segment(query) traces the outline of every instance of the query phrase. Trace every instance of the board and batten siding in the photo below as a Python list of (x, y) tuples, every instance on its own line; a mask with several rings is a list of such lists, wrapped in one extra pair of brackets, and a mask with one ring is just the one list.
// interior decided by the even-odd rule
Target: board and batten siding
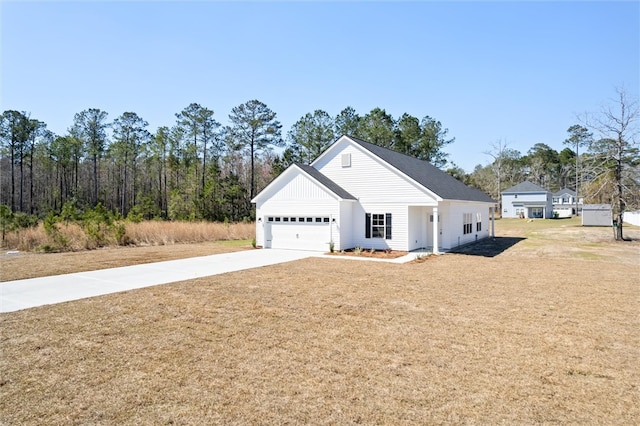
[(283, 182), (276, 188), (274, 188), (269, 201), (276, 201), (280, 200), (287, 201), (295, 201), (300, 199), (311, 200), (335, 200), (335, 197), (328, 193), (326, 189), (316, 183), (306, 176), (301, 173), (297, 173), (293, 178), (285, 182)]
[[(347, 141), (342, 141), (331, 148), (331, 154), (317, 159), (313, 166), (348, 192), (357, 196), (361, 203), (383, 200), (390, 203), (401, 203), (405, 205), (438, 205), (435, 197), (422, 187), (410, 180), (363, 148)], [(343, 154), (349, 156), (349, 166), (343, 166)]]

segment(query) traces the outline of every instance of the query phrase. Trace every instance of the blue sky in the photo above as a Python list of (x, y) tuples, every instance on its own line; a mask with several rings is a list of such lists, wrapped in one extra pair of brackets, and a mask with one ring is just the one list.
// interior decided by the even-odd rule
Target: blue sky
[(14, 109), (29, 112), (57, 134), (64, 134), (73, 121), (74, 114), (90, 107), (107, 111), (111, 120), (131, 110), (149, 122), (149, 131), (175, 124), (175, 114), (194, 101), (215, 111), (215, 119), (226, 125), (231, 108), (252, 99), (259, 99), (277, 113), (285, 134), (302, 115), (320, 108), (334, 116), (350, 105), (362, 115), (379, 106), (397, 118), (405, 112), (420, 118), (428, 115), (442, 122), (456, 142), (446, 148), (451, 160), (469, 172), (477, 164), (487, 164), (491, 158), (484, 154), (499, 139), (524, 153), (538, 141), (559, 150), (577, 114), (599, 110), (621, 85), (635, 98), (640, 90), (640, 3), (636, 1), (616, 2), (357, 2), (331, 2), (117, 1), (30, 1), (2, 0), (1, 5), (1, 63), (0, 110)]

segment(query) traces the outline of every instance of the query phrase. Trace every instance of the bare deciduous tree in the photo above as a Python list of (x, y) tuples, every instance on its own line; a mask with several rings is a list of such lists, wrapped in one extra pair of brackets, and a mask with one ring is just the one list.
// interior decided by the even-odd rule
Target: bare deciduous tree
[(640, 185), (637, 168), (640, 164), (640, 151), (638, 147), (638, 100), (630, 98), (624, 89), (618, 88), (616, 92), (616, 98), (602, 108), (598, 114), (586, 115), (583, 120), (586, 127), (602, 137), (592, 141), (589, 145), (593, 181), (600, 181), (599, 188), (608, 188), (611, 192), (610, 197), (615, 223), (615, 240), (624, 240), (623, 233), (623, 215), (627, 208), (636, 207)]
[(508, 142), (499, 139), (497, 142), (491, 144), (491, 149), (483, 153), (493, 158), (493, 162), (489, 166), (495, 176), (495, 186), (489, 191), (491, 196), (495, 197), (499, 202), (499, 207), (501, 213), (502, 211), (502, 205), (501, 198), (502, 186), (504, 182), (508, 182), (510, 185), (519, 180), (521, 172), (520, 168), (516, 167), (517, 163), (520, 158), (520, 153), (516, 150), (508, 148)]

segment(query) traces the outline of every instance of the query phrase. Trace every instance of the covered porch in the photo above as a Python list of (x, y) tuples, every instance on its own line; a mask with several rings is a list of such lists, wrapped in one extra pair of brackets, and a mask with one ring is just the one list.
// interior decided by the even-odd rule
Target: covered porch
[(520, 202), (518, 203), (513, 203), (514, 210), (518, 218), (539, 219), (548, 217), (547, 204), (543, 202)]
[[(459, 223), (451, 217), (452, 213), (450, 207), (439, 205), (432, 206), (408, 206), (407, 250), (412, 253), (437, 253), (444, 252), (456, 246), (455, 241), (452, 245), (450, 242), (454, 227), (457, 225), (462, 229), (462, 222)], [(489, 207), (488, 222), (490, 236), (495, 236), (495, 207)]]

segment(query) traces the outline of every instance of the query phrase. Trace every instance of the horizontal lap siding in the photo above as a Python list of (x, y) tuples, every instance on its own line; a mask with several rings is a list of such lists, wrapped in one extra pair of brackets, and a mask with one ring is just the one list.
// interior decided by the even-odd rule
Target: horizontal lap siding
[[(449, 249), (476, 241), (476, 234), (478, 240), (485, 238), (490, 236), (490, 220), (489, 205), (470, 203), (461, 203), (452, 202), (447, 203), (446, 210), (447, 223), (443, 224), (443, 235), (442, 248)], [(464, 222), (464, 213), (472, 213), (472, 232), (468, 234), (464, 234), (463, 226)], [(481, 213), (481, 231), (476, 231), (477, 227), (477, 213)]]
[[(313, 166), (359, 200), (353, 206), (351, 236), (343, 240), (346, 248), (359, 246), (365, 249), (376, 249), (409, 250), (408, 225), (408, 206), (414, 204), (426, 206), (438, 204), (436, 199), (425, 190), (412, 182), (399, 172), (384, 163), (371, 153), (347, 141), (343, 141), (332, 148), (331, 154), (320, 158)], [(392, 236), (390, 240), (379, 238), (365, 238), (365, 213), (380, 214), (392, 213)], [(342, 167), (342, 154), (351, 154), (350, 167)], [(414, 242), (416, 237), (412, 236)]]
[(516, 218), (517, 216), (515, 210), (517, 208), (525, 208), (521, 206), (515, 207), (514, 204), (537, 202), (546, 207), (545, 215), (546, 213), (549, 218), (553, 209), (552, 198), (552, 193), (543, 193), (540, 192), (536, 193), (525, 193), (517, 194), (517, 199), (515, 194), (506, 194), (502, 196), (502, 209), (503, 207), (502, 217), (507, 218)]
[[(403, 177), (399, 173), (385, 165), (372, 154), (363, 151), (350, 143), (342, 142), (340, 146), (336, 146), (331, 155), (321, 159), (313, 166), (347, 191), (356, 197), (362, 202), (375, 202), (382, 201), (392, 203), (402, 203), (406, 205), (414, 203), (434, 203), (435, 199)], [(351, 154), (351, 167), (342, 167), (342, 154)]]
[(425, 207), (408, 207), (408, 220), (410, 232), (408, 235), (408, 251), (428, 246), (426, 239), (428, 216), (427, 212), (432, 210)]
[(339, 220), (336, 227), (338, 232), (339, 238), (334, 239), (336, 251), (354, 247), (353, 240), (353, 229), (352, 222), (353, 224), (352, 214), (355, 203), (347, 201), (340, 202), (340, 213)]
[[(389, 248), (393, 250), (397, 250), (404, 251), (408, 250), (408, 242), (407, 238), (408, 232), (407, 226), (408, 222), (408, 211), (407, 206), (400, 204), (374, 203), (362, 203), (354, 207), (352, 215), (352, 237), (353, 247), (358, 246), (364, 249), (372, 249), (381, 250)], [(389, 240), (382, 238), (366, 238), (365, 229), (365, 213), (380, 214), (392, 213), (392, 238)]]

